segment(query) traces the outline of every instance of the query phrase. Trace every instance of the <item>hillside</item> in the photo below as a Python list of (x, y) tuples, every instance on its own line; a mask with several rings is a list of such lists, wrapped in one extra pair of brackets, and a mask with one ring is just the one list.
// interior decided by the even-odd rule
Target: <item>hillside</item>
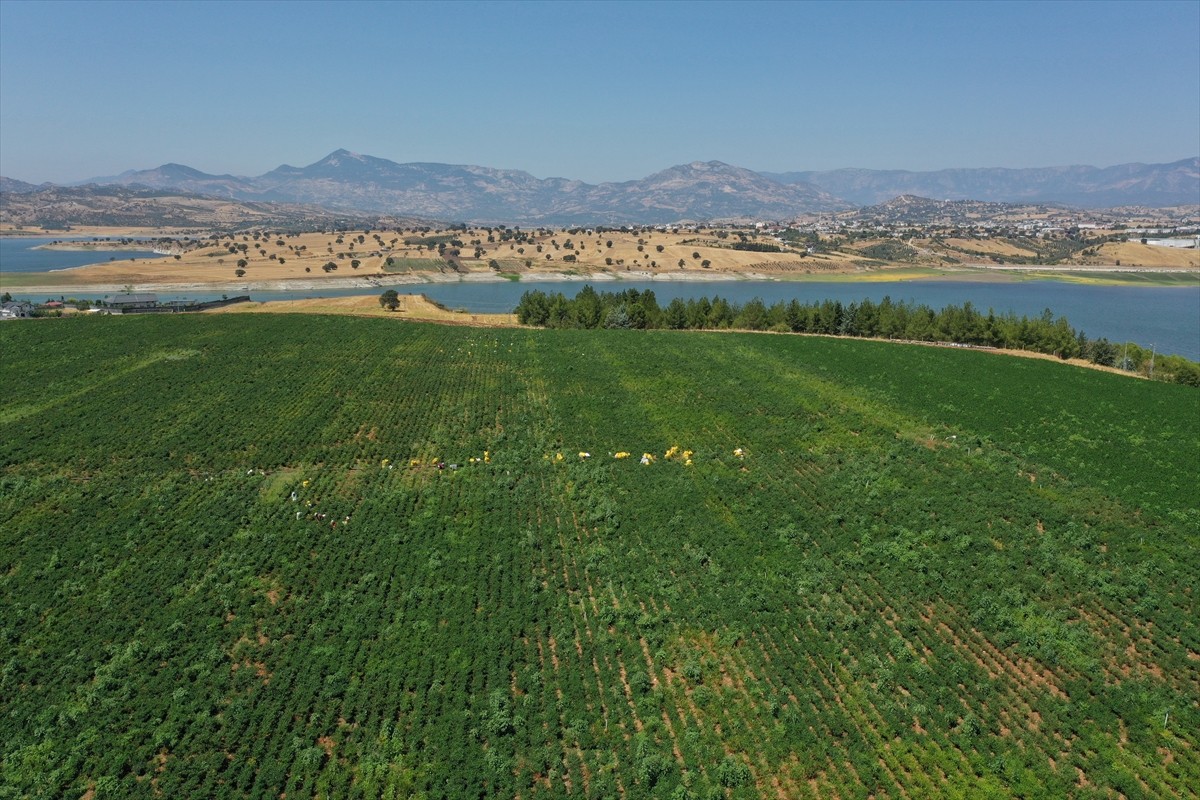
[[(340, 149), (305, 167), (284, 165), (258, 176), (214, 175), (178, 163), (91, 179), (95, 185), (220, 198), (244, 204), (298, 204), (352, 216), (377, 215), (529, 225), (668, 224), (684, 221), (790, 220), (805, 216), (845, 212), (864, 205), (863, 218), (890, 217), (903, 211), (916, 216), (901, 221), (917, 223), (930, 216), (1015, 216), (1042, 213), (1038, 206), (1071, 205), (1092, 208), (1127, 206), (1150, 208), (1200, 204), (1200, 159), (1186, 159), (1170, 164), (1128, 164), (1105, 168), (1079, 166), (1029, 169), (958, 169), (929, 172), (848, 169), (818, 172), (759, 173), (718, 161), (696, 162), (674, 166), (638, 180), (592, 184), (561, 178), (540, 179), (522, 170), (435, 163), (402, 163)], [(32, 220), (42, 216), (61, 223), (59, 193), (70, 190), (1, 178), (6, 206), (22, 195), (52, 207), (24, 215)], [(913, 196), (972, 202), (935, 206), (896, 205), (895, 197)], [(82, 224), (136, 224), (108, 209), (109, 223), (90, 222)], [(1010, 204), (1011, 208), (985, 208), (990, 203)]]
[[(56, 246), (68, 249), (95, 249), (96, 265), (48, 273), (5, 273), (4, 286), (10, 289), (53, 286), (68, 290), (91, 286), (116, 287), (131, 285), (155, 289), (169, 286), (231, 288), (322, 282), (330, 286), (352, 282), (360, 286), (374, 286), (384, 282), (424, 282), (430, 280), (498, 280), (503, 275), (531, 279), (568, 274), (651, 275), (682, 279), (706, 279), (756, 273), (779, 275), (837, 274), (858, 268), (868, 257), (840, 252), (809, 255), (800, 247), (787, 246), (752, 231), (655, 231), (526, 230), (477, 228), (436, 230), (423, 227), (419, 229), (372, 229), (263, 234), (259, 231), (201, 236), (150, 236), (146, 243), (176, 253), (109, 262), (104, 252), (122, 242), (66, 242)], [(744, 236), (749, 244), (770, 243), (773, 252), (737, 248)]]
[(525, 171), (430, 163), (401, 163), (339, 149), (307, 167), (282, 166), (256, 178), (206, 174), (174, 163), (150, 170), (130, 171), (96, 182), (178, 189), (241, 199), (310, 203), (335, 208), (416, 215), (450, 220), (515, 222), (525, 224), (669, 223), (684, 220), (745, 219), (789, 219), (800, 215), (846, 210), (856, 205), (874, 205), (905, 194), (945, 199), (1032, 204), (1063, 204), (1094, 208), (1131, 205), (1157, 207), (1200, 204), (1200, 159), (1186, 159), (1169, 164), (1127, 164), (1104, 168), (1085, 166), (1018, 169), (954, 169), (931, 172), (848, 169), (818, 172), (759, 173), (715, 161), (678, 165), (640, 180), (592, 185), (562, 178), (537, 179)]
[[(6, 179), (0, 190), (0, 223), (21, 227), (64, 229), (75, 226), (151, 227), (203, 227), (213, 229), (236, 229), (251, 226), (268, 226), (284, 230), (377, 224), (381, 217), (359, 212), (333, 211), (318, 207), (276, 202), (243, 202), (212, 194), (198, 194), (190, 187), (173, 188), (165, 187), (87, 185), (78, 187), (34, 186)], [(414, 221), (387, 219), (391, 223)]]
[(1083, 165), (1021, 169), (991, 168), (966, 168), (925, 171), (846, 169), (765, 174), (784, 183), (800, 183), (814, 186), (858, 205), (875, 205), (905, 194), (948, 200), (967, 200), (1014, 203), (1045, 203), (1097, 208), (1131, 205), (1158, 207), (1200, 204), (1200, 158), (1189, 158), (1166, 164), (1147, 164), (1133, 163), (1101, 168)]
[(36, 185), (28, 183), (22, 181), (0, 176), (0, 192), (15, 194), (22, 194), (36, 191), (40, 188)]
[(591, 184), (559, 178), (538, 179), (524, 171), (431, 163), (401, 163), (339, 149), (305, 168), (285, 165), (257, 177), (215, 176), (174, 164), (95, 180), (101, 183), (150, 186), (161, 189), (179, 188), (238, 199), (308, 203), (334, 208), (379, 213), (415, 215), (438, 219), (536, 224), (656, 224), (687, 220), (783, 218), (805, 213), (846, 209), (850, 205), (803, 183), (785, 185), (748, 170), (713, 161), (681, 165), (632, 182)]
[(1053, 219), (1055, 215), (1069, 213), (1065, 207), (1039, 204), (1001, 203), (970, 200), (938, 200), (905, 194), (893, 197), (885, 202), (848, 211), (838, 215), (839, 221), (879, 225), (925, 225), (958, 226), (987, 224), (998, 225)]
[(6, 652), (0, 683), (2, 784), (12, 796), (95, 797), (753, 798), (1093, 796), (1186, 797), (1200, 781), (1200, 666), (1197, 453), (1200, 392), (1034, 361), (879, 343), (768, 335), (470, 329), (352, 318), (246, 315), (77, 319), (0, 325), (0, 624)]

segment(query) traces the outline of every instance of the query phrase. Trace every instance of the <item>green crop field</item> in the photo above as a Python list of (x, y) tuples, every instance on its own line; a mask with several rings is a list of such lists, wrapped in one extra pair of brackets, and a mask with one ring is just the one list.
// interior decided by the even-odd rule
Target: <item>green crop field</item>
[(356, 318), (252, 315), (64, 319), (0, 324), (0, 798), (665, 798), (1194, 797), (1200, 782), (1200, 391), (1032, 360), (965, 351), (786, 335), (460, 328)]

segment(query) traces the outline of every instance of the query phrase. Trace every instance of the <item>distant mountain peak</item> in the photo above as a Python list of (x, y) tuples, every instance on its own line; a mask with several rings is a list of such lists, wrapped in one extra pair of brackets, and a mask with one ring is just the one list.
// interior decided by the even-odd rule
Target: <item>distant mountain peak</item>
[(18, 194), (27, 193), (31, 193), (40, 189), (37, 185), (6, 177), (0, 175), (0, 191)]
[(213, 176), (191, 167), (181, 164), (173, 162), (169, 162), (159, 167), (158, 171), (165, 174), (184, 176), (190, 178), (209, 178)]
[[(310, 204), (334, 210), (402, 215), (449, 221), (551, 224), (657, 224), (683, 221), (764, 220), (788, 221), (804, 215), (846, 211), (856, 206), (890, 205), (900, 214), (933, 212), (948, 201), (1072, 204), (1095, 208), (1123, 205), (1164, 206), (1200, 203), (1200, 163), (1194, 158), (1168, 164), (1022, 169), (959, 169), (924, 172), (853, 170), (776, 174), (761, 173), (714, 159), (678, 164), (637, 180), (592, 184), (559, 178), (539, 179), (525, 171), (436, 163), (401, 163), (340, 148), (306, 167), (285, 165), (257, 177), (210, 175), (174, 162), (151, 170), (131, 171), (112, 178), (94, 179), (97, 184), (171, 189), (243, 201)], [(9, 192), (28, 190), (18, 183), (7, 182)]]
[(369, 157), (340, 148), (327, 155), (324, 159), (316, 163), (328, 163), (335, 164), (344, 159), (352, 159), (361, 162), (367, 162)]
[(661, 171), (664, 173), (740, 173), (744, 172), (751, 173), (752, 171), (716, 160), (708, 161), (694, 161), (684, 164), (680, 164)]

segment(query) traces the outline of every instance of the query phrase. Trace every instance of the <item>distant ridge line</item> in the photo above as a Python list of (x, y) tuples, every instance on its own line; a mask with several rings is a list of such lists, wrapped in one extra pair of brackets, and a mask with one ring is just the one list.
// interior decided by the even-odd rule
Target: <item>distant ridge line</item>
[[(340, 149), (303, 168), (284, 164), (259, 176), (212, 175), (178, 163), (89, 180), (90, 184), (182, 191), (239, 201), (305, 204), (337, 211), (415, 216), (435, 219), (526, 224), (606, 224), (785, 219), (814, 214), (830, 214), (879, 204), (904, 194), (940, 200), (1062, 205), (1089, 208), (1126, 206), (1161, 207), (1200, 204), (1200, 156), (1163, 164), (1130, 163), (1106, 167), (1076, 166), (1037, 168), (960, 168), (930, 171), (848, 169), (781, 173), (757, 172), (718, 161), (696, 161), (667, 168), (639, 180), (593, 184), (562, 178), (537, 178), (527, 171), (429, 162), (402, 163)], [(0, 190), (24, 194), (40, 187), (3, 177)]]

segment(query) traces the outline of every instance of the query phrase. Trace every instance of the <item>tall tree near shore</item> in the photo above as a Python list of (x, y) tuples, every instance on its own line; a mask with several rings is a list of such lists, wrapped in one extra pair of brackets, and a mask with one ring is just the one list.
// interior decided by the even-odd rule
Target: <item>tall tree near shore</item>
[(388, 289), (381, 294), (379, 298), (379, 302), (382, 307), (390, 311), (395, 311), (399, 306), (398, 292), (394, 289)]

